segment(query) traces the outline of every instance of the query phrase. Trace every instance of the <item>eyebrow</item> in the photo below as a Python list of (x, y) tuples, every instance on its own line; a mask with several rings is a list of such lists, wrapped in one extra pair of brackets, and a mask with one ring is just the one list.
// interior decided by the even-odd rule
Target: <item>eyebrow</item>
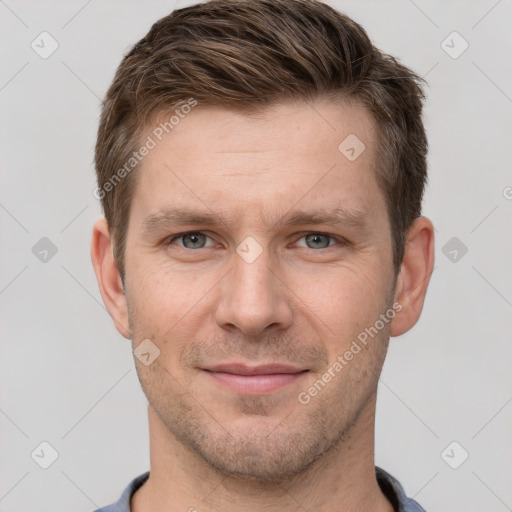
[[(295, 210), (290, 210), (283, 216), (266, 222), (267, 226), (271, 230), (283, 225), (290, 226), (313, 224), (342, 225), (350, 229), (367, 232), (369, 228), (367, 217), (364, 212), (345, 208), (335, 208), (327, 210), (323, 209), (311, 211)], [(229, 228), (233, 225), (214, 212), (203, 212), (185, 207), (170, 207), (150, 215), (142, 221), (140, 233), (144, 236), (157, 232), (164, 231), (176, 225), (197, 225), (209, 226), (224, 225)]]

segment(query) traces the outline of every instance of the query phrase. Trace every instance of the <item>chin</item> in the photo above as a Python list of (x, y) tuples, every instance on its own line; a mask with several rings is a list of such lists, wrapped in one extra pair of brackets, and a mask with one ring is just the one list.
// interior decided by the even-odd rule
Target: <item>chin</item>
[(214, 420), (208, 421), (203, 417), (198, 421), (186, 421), (186, 425), (166, 422), (169, 430), (173, 433), (177, 440), (203, 462), (222, 475), (253, 482), (258, 482), (266, 486), (280, 484), (303, 473), (330, 449), (341, 438), (341, 434), (328, 435), (329, 429), (317, 419), (295, 418), (293, 413), (283, 417), (265, 416), (246, 416), (231, 422), (226, 422), (226, 429)]
[[(268, 485), (280, 484), (306, 471), (328, 448), (325, 443), (317, 442), (313, 444), (305, 445), (304, 440), (300, 439), (293, 440), (291, 436), (281, 439), (269, 440), (265, 438), (257, 439), (252, 435), (250, 439), (231, 439), (223, 444), (211, 449), (211, 445), (194, 446), (196, 453), (209, 465), (222, 474), (235, 478)], [(301, 449), (297, 450), (298, 445)]]

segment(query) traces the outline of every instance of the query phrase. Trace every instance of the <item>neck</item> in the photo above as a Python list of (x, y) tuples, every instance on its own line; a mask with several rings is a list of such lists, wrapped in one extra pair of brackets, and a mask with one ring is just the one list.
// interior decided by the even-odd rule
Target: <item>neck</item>
[(314, 510), (318, 512), (337, 510), (345, 512), (365, 511), (380, 512), (393, 512), (393, 508), (378, 486), (375, 474), (374, 455), (374, 434), (375, 394), (365, 407), (343, 439), (334, 446), (301, 474), (285, 482), (271, 484), (223, 475), (203, 461), (200, 457), (177, 441), (169, 432), (153, 409), (148, 405), (150, 440), (150, 475), (147, 481), (132, 497), (131, 512), (159, 512), (188, 511), (212, 512), (222, 510), (253, 512), (264, 510), (285, 512), (301, 510)]

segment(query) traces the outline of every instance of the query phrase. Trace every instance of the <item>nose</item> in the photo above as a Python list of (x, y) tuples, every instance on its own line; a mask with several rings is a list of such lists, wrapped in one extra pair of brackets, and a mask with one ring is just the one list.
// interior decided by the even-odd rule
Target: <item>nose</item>
[(249, 262), (245, 260), (236, 253), (233, 259), (233, 268), (222, 281), (219, 303), (215, 313), (216, 323), (223, 329), (233, 332), (237, 330), (247, 336), (260, 336), (271, 331), (285, 329), (291, 325), (293, 316), (290, 300), (291, 293), (284, 282), (283, 278), (273, 269), (269, 265), (268, 251), (263, 251), (256, 260)]

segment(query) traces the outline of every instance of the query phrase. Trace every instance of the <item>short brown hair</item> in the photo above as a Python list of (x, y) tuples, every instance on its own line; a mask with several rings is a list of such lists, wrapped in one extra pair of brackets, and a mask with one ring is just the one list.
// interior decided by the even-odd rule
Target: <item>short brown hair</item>
[(247, 113), (260, 111), (277, 102), (304, 100), (311, 101), (317, 98), (337, 99), (355, 99), (371, 114), (376, 123), (378, 162), (375, 166), (377, 179), (386, 199), (393, 241), (393, 258), (396, 274), (401, 266), (407, 232), (415, 218), (419, 217), (426, 178), (427, 141), (422, 119), (423, 94), (422, 79), (395, 59), (377, 49), (359, 24), (325, 4), (315, 0), (212, 0), (208, 2), (176, 10), (155, 23), (146, 36), (137, 43), (122, 60), (103, 103), (95, 154), (97, 181), (103, 210), (111, 232), (115, 257), (124, 282), (124, 257), (131, 200), (136, 184), (137, 173), (126, 169), (126, 163), (137, 149), (147, 124), (158, 115), (173, 109), (191, 98), (201, 104), (218, 106)]

